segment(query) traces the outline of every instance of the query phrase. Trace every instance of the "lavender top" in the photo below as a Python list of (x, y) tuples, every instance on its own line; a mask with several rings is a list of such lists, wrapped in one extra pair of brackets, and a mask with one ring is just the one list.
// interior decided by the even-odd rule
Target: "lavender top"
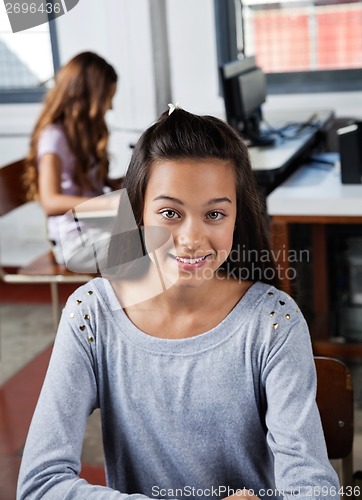
[[(62, 166), (61, 175), (61, 193), (67, 195), (93, 197), (103, 194), (102, 186), (97, 177), (98, 167), (96, 163), (90, 173), (92, 184), (95, 188), (85, 188), (81, 191), (80, 187), (73, 182), (73, 177), (76, 166), (76, 158), (70, 149), (64, 132), (61, 125), (52, 124), (44, 128), (39, 138), (38, 145), (38, 165), (44, 154), (50, 153), (55, 154), (59, 157)], [(48, 216), (48, 238), (57, 242), (59, 241), (59, 220), (61, 216)]]

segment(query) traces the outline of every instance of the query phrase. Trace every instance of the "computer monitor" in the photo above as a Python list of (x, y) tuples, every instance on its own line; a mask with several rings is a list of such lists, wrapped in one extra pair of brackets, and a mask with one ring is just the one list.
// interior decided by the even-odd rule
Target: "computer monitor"
[(228, 123), (234, 128), (248, 141), (250, 145), (271, 145), (274, 141), (272, 137), (267, 137), (261, 133), (260, 126), (262, 117), (261, 112), (261, 107), (266, 99), (266, 78), (264, 72), (256, 65), (255, 56), (250, 56), (243, 59), (227, 63), (221, 67), (221, 77), (223, 88), (226, 116)]

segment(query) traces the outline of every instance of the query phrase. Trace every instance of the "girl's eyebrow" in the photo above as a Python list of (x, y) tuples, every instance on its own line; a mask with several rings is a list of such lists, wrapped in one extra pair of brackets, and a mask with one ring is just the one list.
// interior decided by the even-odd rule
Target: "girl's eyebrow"
[(232, 204), (232, 201), (227, 197), (222, 197), (218, 198), (215, 198), (210, 200), (207, 204), (208, 205), (212, 205), (216, 203), (221, 203), (226, 202)]
[(184, 205), (184, 203), (180, 200), (174, 197), (169, 196), (161, 194), (162, 195), (157, 196), (153, 201), (163, 200), (172, 201), (177, 203), (181, 205)]
[[(169, 196), (165, 195), (160, 195), (156, 197), (153, 201), (164, 200), (175, 202), (181, 205), (185, 204), (180, 200), (174, 197)], [(226, 202), (232, 204), (232, 201), (227, 197), (221, 197), (219, 198), (215, 198), (208, 201), (206, 205), (212, 205), (216, 203), (221, 203)]]

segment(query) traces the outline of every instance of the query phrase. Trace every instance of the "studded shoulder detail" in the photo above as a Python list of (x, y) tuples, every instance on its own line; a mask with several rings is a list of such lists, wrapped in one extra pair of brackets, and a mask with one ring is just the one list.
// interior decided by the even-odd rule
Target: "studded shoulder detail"
[(296, 314), (300, 312), (292, 298), (284, 292), (278, 291), (268, 291), (267, 295), (270, 300), (270, 306), (268, 312), (269, 317), (272, 318), (271, 323), (271, 328), (274, 330), (278, 330), (281, 325), (281, 321), (290, 321), (294, 314)]
[[(82, 332), (86, 332), (89, 343), (93, 343), (95, 339), (90, 327), (91, 315), (83, 311), (87, 306), (89, 301), (88, 296), (93, 296), (93, 291), (89, 289), (86, 292), (87, 295), (86, 297), (82, 297), (82, 301), (80, 298), (74, 298), (80, 292), (78, 291), (72, 296), (71, 296), (68, 302), (68, 307), (71, 308), (72, 302), (73, 300), (74, 308), (69, 314), (69, 318), (79, 321), (78, 327)], [(79, 312), (78, 308), (82, 308)]]

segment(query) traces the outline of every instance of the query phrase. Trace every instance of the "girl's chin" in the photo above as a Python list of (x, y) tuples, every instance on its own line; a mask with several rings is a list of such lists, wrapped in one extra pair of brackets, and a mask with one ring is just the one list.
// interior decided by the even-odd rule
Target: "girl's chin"
[(165, 280), (172, 282), (174, 286), (190, 288), (196, 288), (202, 285), (207, 282), (214, 280), (215, 276), (215, 271), (211, 268), (196, 269), (191, 271), (178, 268), (174, 266), (165, 266), (164, 267), (160, 266), (159, 271)]

